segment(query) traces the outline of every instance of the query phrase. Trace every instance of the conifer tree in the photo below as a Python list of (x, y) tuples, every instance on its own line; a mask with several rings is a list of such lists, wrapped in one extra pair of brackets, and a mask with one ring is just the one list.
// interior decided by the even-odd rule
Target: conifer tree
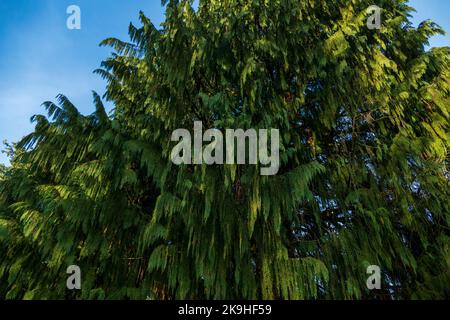
[[(141, 12), (141, 26), (129, 25), (129, 42), (108, 38), (102, 44), (115, 49), (96, 72), (108, 82), (105, 98), (114, 103), (114, 110), (108, 115), (98, 94), (94, 93), (95, 113), (86, 117), (62, 94), (56, 103), (44, 102), (48, 115), (34, 115), (35, 130), (16, 145), (11, 167), (0, 170), (0, 298), (13, 299), (264, 299), (374, 299), (449, 298), (449, 175), (448, 171), (449, 121), (449, 48), (426, 48), (430, 37), (444, 31), (430, 20), (413, 27), (410, 21), (411, 9), (405, 0), (375, 0), (383, 10), (381, 30), (368, 29), (366, 9), (375, 1), (293, 0), (201, 0), (197, 9), (189, 0), (162, 1), (166, 8), (166, 19), (159, 29)], [(178, 128), (192, 128), (194, 120), (209, 128), (280, 129), (280, 170), (276, 176), (262, 176), (256, 165), (175, 165), (170, 161), (171, 133)], [(77, 264), (82, 270), (82, 290), (66, 290), (66, 267)], [(366, 285), (368, 265), (378, 265), (382, 272), (382, 289), (370, 291)]]

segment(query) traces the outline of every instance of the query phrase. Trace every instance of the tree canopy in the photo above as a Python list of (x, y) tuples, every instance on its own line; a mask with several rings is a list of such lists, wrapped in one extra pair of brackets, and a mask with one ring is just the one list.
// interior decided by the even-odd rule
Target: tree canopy
[[(129, 41), (110, 38), (101, 43), (115, 50), (96, 72), (108, 82), (104, 99), (113, 102), (114, 109), (108, 114), (98, 93), (93, 94), (95, 112), (83, 116), (65, 96), (59, 95), (56, 102), (44, 102), (48, 115), (34, 115), (35, 130), (16, 144), (11, 167), (0, 169), (0, 299), (248, 299), (373, 299), (450, 298), (448, 134), (449, 124), (449, 47), (427, 49), (428, 39), (444, 30), (429, 20), (414, 28), (410, 20), (411, 9), (405, 0), (375, 0), (382, 9), (382, 29), (370, 30), (366, 25), (366, 10), (374, 1), (334, 0), (201, 0), (197, 9), (189, 0), (164, 1), (167, 18), (159, 28), (140, 12), (141, 26), (129, 25)], [(172, 130), (191, 127), (195, 120), (210, 128), (278, 128), (281, 134), (280, 169), (276, 176), (261, 176), (258, 165), (174, 165), (170, 160)], [(66, 290), (66, 267), (77, 264), (82, 270), (82, 290)], [(378, 265), (382, 271), (382, 290), (367, 290), (367, 266)]]

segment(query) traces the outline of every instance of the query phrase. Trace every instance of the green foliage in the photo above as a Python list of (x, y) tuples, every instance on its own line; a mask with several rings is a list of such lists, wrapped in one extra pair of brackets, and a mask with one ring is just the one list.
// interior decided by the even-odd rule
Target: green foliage
[[(195, 11), (190, 0), (165, 1), (167, 18), (159, 30), (141, 13), (142, 27), (129, 26), (130, 43), (113, 38), (102, 42), (116, 50), (97, 71), (108, 83), (106, 98), (114, 103), (114, 111), (108, 116), (98, 95), (94, 93), (95, 113), (82, 116), (66, 97), (59, 95), (56, 103), (44, 102), (49, 116), (35, 115), (36, 130), (16, 145), (11, 168), (0, 169), (0, 299), (144, 299), (148, 296), (159, 299), (261, 299), (371, 299), (449, 298), (450, 269), (449, 234), (449, 180), (447, 151), (449, 144), (449, 48), (424, 49), (430, 36), (444, 32), (429, 20), (414, 29), (408, 19), (411, 10), (404, 0), (378, 1), (383, 10), (383, 29), (370, 31), (366, 26), (365, 10), (373, 1), (291, 0), (204, 0)], [(170, 161), (170, 134), (176, 128), (192, 128), (194, 119), (214, 128), (279, 128), (281, 136), (281, 167), (278, 176), (260, 176), (258, 166), (246, 165), (203, 166), (197, 165), (174, 166)], [(366, 266), (379, 265), (383, 272), (383, 290), (369, 291), (366, 286)], [(73, 263), (82, 269), (82, 290), (76, 293), (66, 289), (66, 268)]]

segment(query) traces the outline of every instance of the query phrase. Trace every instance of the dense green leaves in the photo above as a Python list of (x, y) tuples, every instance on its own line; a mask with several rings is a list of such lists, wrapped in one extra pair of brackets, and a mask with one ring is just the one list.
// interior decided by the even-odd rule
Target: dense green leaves
[[(114, 109), (108, 116), (98, 95), (94, 93), (95, 113), (85, 117), (61, 94), (55, 103), (43, 103), (49, 116), (35, 115), (36, 129), (16, 146), (11, 168), (0, 168), (0, 298), (19, 299), (76, 298), (80, 299), (211, 298), (281, 299), (448, 298), (450, 278), (449, 227), (449, 180), (447, 151), (449, 144), (449, 48), (424, 49), (430, 36), (443, 31), (429, 20), (414, 29), (408, 20), (410, 9), (403, 0), (378, 1), (383, 10), (383, 29), (370, 31), (366, 26), (366, 9), (373, 1), (289, 0), (254, 1), (220, 0), (201, 1), (196, 11), (189, 0), (165, 1), (167, 18), (159, 30), (141, 13), (142, 27), (129, 26), (130, 43), (111, 38), (102, 42), (116, 51), (95, 71), (108, 82), (105, 98), (114, 103)], [(279, 128), (281, 137), (280, 170), (277, 176), (261, 176), (255, 165), (173, 165), (170, 160), (172, 130), (191, 127), (197, 119), (210, 128)], [(72, 264), (79, 265), (83, 273), (81, 292), (67, 291), (65, 269)], [(368, 291), (366, 267), (377, 264), (382, 269), (382, 290)]]

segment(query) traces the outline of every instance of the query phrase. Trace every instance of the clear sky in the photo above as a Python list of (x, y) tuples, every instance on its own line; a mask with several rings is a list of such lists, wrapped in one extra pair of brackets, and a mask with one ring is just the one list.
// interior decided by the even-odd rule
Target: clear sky
[[(108, 37), (127, 39), (127, 28), (130, 21), (139, 26), (138, 13), (141, 9), (157, 26), (163, 21), (164, 11), (160, 4), (160, 0), (0, 0), (0, 143), (4, 140), (11, 142), (17, 141), (26, 134), (32, 131), (33, 127), (29, 120), (32, 115), (45, 112), (40, 103), (49, 100), (53, 100), (57, 94), (63, 93), (75, 104), (80, 111), (87, 114), (93, 111), (91, 91), (95, 89), (101, 96), (105, 89), (105, 83), (99, 76), (92, 73), (109, 54), (110, 49), (98, 47), (99, 42)], [(450, 31), (450, 0), (411, 0), (410, 4), (418, 10), (413, 19), (415, 24), (426, 19), (431, 19), (443, 27), (446, 31)], [(81, 8), (81, 30), (69, 30), (66, 26), (67, 15), (66, 8), (73, 3)], [(450, 36), (433, 37), (431, 46), (450, 46)], [(0, 163), (8, 163), (5, 155), (0, 153)]]

